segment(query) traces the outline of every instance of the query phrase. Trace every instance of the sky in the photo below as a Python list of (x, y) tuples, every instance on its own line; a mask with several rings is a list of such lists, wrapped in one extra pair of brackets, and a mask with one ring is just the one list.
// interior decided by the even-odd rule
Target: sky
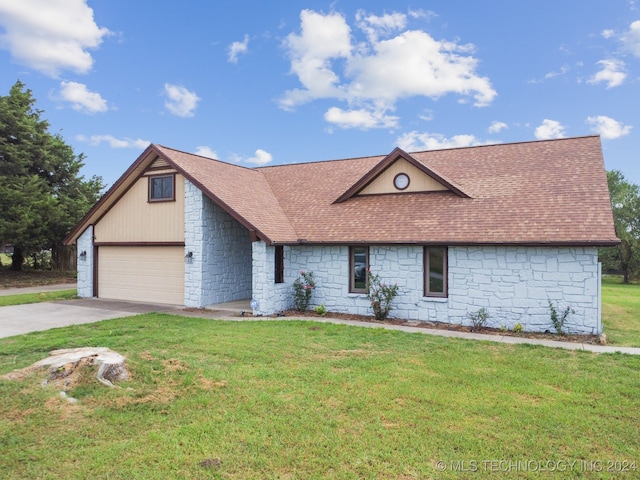
[(0, 95), (6, 95), (18, 79), (30, 89), (51, 130), (85, 157), (84, 177), (101, 176), (108, 186), (117, 180), (151, 142), (248, 167), (389, 154), (397, 145), (407, 152), (600, 134), (606, 170), (620, 170), (631, 183), (640, 183), (640, 0), (423, 0), (365, 1), (203, 0), (0, 0)]

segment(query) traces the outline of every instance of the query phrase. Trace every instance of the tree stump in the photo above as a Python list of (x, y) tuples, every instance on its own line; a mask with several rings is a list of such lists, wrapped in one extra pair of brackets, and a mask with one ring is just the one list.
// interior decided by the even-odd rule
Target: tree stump
[(85, 347), (81, 348), (63, 349), (51, 351), (49, 357), (39, 361), (28, 367), (8, 373), (2, 377), (11, 380), (19, 380), (36, 371), (48, 370), (48, 378), (45, 383), (61, 384), (66, 389), (71, 388), (87, 367), (97, 367), (96, 379), (103, 384), (113, 388), (115, 382), (129, 379), (129, 373), (126, 367), (126, 357), (105, 347)]

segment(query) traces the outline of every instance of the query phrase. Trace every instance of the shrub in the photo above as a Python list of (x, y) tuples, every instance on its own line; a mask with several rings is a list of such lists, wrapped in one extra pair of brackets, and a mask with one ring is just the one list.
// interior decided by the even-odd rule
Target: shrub
[(294, 301), (295, 309), (302, 312), (307, 311), (315, 286), (315, 281), (313, 272), (300, 271), (300, 275), (294, 282)]
[(320, 304), (322, 305), (315, 306), (314, 309), (315, 313), (316, 313), (321, 316), (323, 316), (327, 313), (326, 308), (324, 304)]
[(564, 333), (563, 329), (569, 315), (575, 313), (575, 312), (569, 305), (560, 315), (555, 305), (549, 299), (548, 302), (550, 311), (550, 315), (552, 324), (558, 334), (563, 335)]
[(471, 313), (471, 312), (467, 313), (467, 317), (471, 320), (471, 330), (478, 330), (487, 326), (487, 322), (489, 319), (489, 313), (486, 308), (483, 307), (476, 312)]
[(380, 281), (379, 275), (373, 273), (369, 270), (367, 270), (368, 282), (368, 289), (367, 298), (370, 302), (374, 315), (375, 319), (381, 321), (386, 319), (392, 307), (391, 306), (392, 301), (398, 293), (398, 284), (388, 285)]
[(516, 333), (520, 333), (524, 331), (524, 327), (518, 321), (513, 328), (513, 332)]
[(487, 310), (483, 307), (478, 310), (478, 311), (473, 313), (469, 312), (466, 316), (472, 321), (472, 330), (478, 330), (487, 326), (489, 315)]

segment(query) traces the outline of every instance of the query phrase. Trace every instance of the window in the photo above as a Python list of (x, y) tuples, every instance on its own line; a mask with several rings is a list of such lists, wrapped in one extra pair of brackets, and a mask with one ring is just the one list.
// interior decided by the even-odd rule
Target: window
[(352, 293), (367, 293), (367, 272), (369, 268), (369, 247), (354, 247), (349, 247), (349, 252), (350, 264), (349, 269), (350, 273), (349, 290)]
[(275, 245), (275, 283), (284, 283), (284, 247), (281, 245)]
[(447, 297), (447, 247), (424, 247), (424, 295), (435, 297)]
[(174, 181), (175, 175), (164, 175), (160, 176), (149, 176), (149, 202), (167, 201), (171, 201), (175, 200), (175, 194)]

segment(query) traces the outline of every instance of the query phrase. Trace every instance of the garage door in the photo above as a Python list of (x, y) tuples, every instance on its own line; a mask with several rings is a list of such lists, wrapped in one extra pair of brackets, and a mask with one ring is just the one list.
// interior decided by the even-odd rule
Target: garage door
[(184, 247), (143, 247), (103, 246), (98, 248), (98, 296), (102, 298), (126, 300), (155, 303), (184, 305)]

